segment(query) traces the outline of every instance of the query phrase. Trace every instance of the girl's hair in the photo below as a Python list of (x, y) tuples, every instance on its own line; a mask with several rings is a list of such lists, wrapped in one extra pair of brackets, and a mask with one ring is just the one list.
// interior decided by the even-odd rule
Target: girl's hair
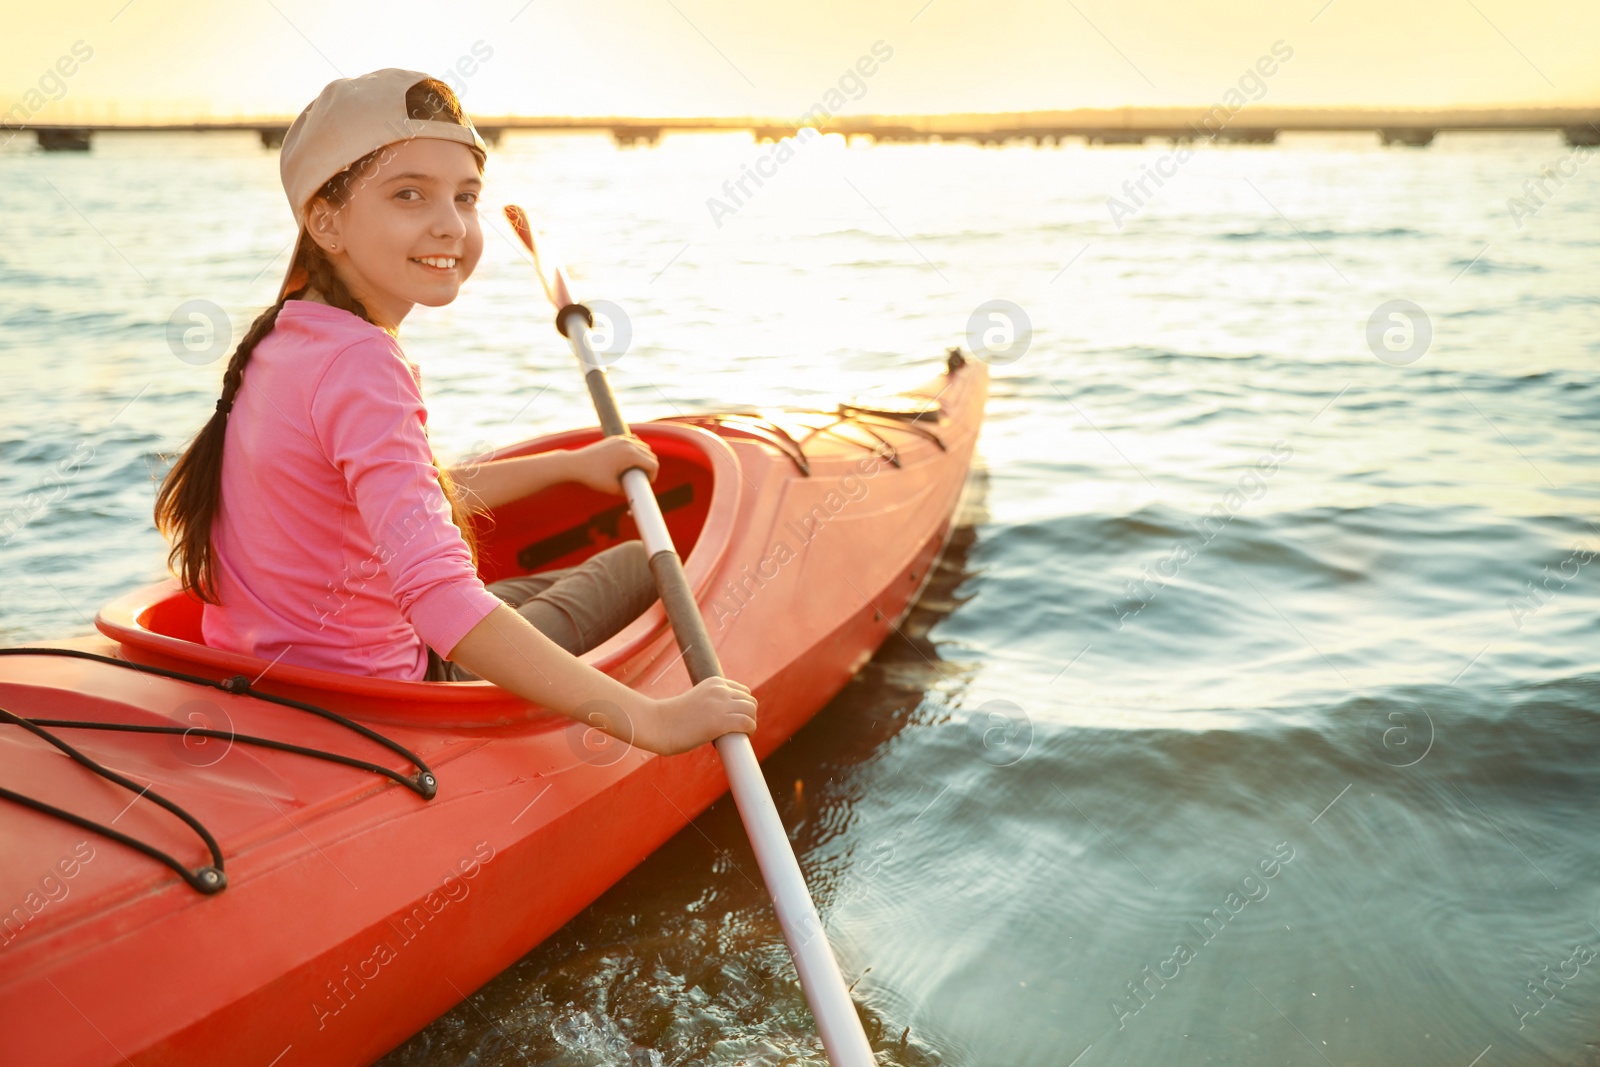
[[(172, 542), (167, 563), (185, 588), (205, 602), (219, 604), (215, 585), (216, 563), (211, 531), (220, 504), (222, 464), (227, 415), (241, 386), (245, 369), (257, 344), (272, 331), (286, 299), (302, 297), (311, 287), (328, 303), (372, 322), (370, 315), (337, 274), (321, 247), (314, 240), (304, 239), (297, 264), (305, 270), (309, 285), (284, 295), (255, 320), (235, 350), (224, 373), (221, 396), (215, 411), (162, 481), (156, 497), (154, 515), (157, 528)], [(442, 81), (427, 79), (412, 85), (405, 98), (410, 119), (468, 124), (453, 91)], [(363, 181), (371, 178), (370, 166), (386, 149), (378, 148), (327, 181), (315, 195), (340, 209)], [(478, 561), (478, 544), (472, 519), (446, 469), (433, 459), (454, 522), (465, 539), (475, 567)], [(481, 174), (484, 164), (482, 153), (472, 147)]]

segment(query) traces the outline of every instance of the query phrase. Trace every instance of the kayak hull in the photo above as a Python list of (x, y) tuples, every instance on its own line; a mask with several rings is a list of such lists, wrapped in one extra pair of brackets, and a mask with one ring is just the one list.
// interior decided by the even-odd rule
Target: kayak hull
[[(125, 597), (101, 614), (99, 634), (59, 645), (218, 679), (254, 669), (257, 689), (312, 702), (370, 724), (420, 757), (438, 778), (438, 794), (428, 800), (384, 777), (213, 737), (141, 736), (61, 729), (60, 736), (201, 817), (223, 847), (228, 888), (203, 896), (150, 858), (36, 811), (0, 802), (0, 846), (9, 861), (0, 879), (0, 937), (0, 1026), (9, 1060), (72, 1065), (243, 1062), (278, 1065), (370, 1063), (546, 939), (728, 790), (713, 746), (666, 758), (628, 746), (482, 683), (386, 683), (226, 659), (183, 639), (186, 610), (170, 583)], [(675, 519), (692, 585), (727, 673), (751, 685), (761, 704), (754, 749), (764, 759), (840, 690), (909, 610), (945, 544), (979, 430), (987, 381), (983, 366), (968, 362), (916, 391), (937, 413), (809, 434), (804, 419), (774, 435), (756, 423), (636, 425), (657, 450), (683, 447), (694, 491)], [(31, 654), (0, 657), (0, 707), (26, 717), (227, 724), (224, 734), (282, 737), (410, 770), (390, 752), (295, 709), (97, 662)], [(0, 731), (0, 775), (9, 785), (154, 843), (194, 867), (206, 859), (196, 835), (149, 801), (94, 777), (17, 730)], [(666, 696), (690, 684), (659, 605), (586, 659), (641, 691)], [(528, 524), (499, 514), (484, 576), (506, 573)], [(574, 446), (592, 431), (530, 441), (498, 455)], [(549, 552), (576, 542), (536, 530)]]

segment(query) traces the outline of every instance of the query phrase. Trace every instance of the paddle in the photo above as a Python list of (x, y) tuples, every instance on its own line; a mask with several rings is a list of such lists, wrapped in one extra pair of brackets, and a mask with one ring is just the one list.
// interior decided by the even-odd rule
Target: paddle
[[(713, 742), (722, 760), (738, 810), (746, 828), (831, 1064), (841, 1067), (871, 1067), (875, 1061), (785, 831), (768, 790), (748, 735), (730, 732)], [(664, 605), (693, 683), (722, 675), (721, 666), (645, 472), (634, 467), (623, 474), (622, 483)], [(579, 361), (603, 431), (608, 436), (627, 434), (604, 370), (589, 338), (593, 319), (589, 309), (573, 300), (558, 266), (548, 276), (540, 262), (529, 220), (523, 209), (508, 204), (504, 214), (532, 256), (544, 292), (556, 311), (556, 327), (569, 341)]]

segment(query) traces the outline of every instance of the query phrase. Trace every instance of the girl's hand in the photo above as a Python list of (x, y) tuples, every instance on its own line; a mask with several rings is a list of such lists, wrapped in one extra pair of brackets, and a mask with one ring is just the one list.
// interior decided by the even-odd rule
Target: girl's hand
[(746, 685), (729, 679), (714, 677), (704, 680), (684, 694), (653, 701), (643, 714), (645, 721), (639, 722), (632, 743), (662, 755), (673, 755), (692, 750), (725, 734), (735, 732), (752, 733), (756, 728), (757, 702)]
[(620, 480), (622, 473), (631, 468), (640, 468), (652, 482), (659, 471), (659, 461), (647, 444), (632, 434), (606, 438), (577, 450), (574, 454), (572, 480), (600, 492), (620, 495), (622, 491)]

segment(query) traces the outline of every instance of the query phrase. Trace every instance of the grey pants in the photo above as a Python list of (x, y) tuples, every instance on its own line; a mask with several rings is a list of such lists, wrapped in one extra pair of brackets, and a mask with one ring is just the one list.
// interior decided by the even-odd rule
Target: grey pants
[[(643, 613), (658, 598), (645, 547), (638, 541), (627, 541), (600, 552), (578, 565), (490, 583), (486, 587), (553, 641), (575, 656), (600, 645)], [(426, 681), (479, 681), (479, 676), (438, 654), (430, 646)]]

